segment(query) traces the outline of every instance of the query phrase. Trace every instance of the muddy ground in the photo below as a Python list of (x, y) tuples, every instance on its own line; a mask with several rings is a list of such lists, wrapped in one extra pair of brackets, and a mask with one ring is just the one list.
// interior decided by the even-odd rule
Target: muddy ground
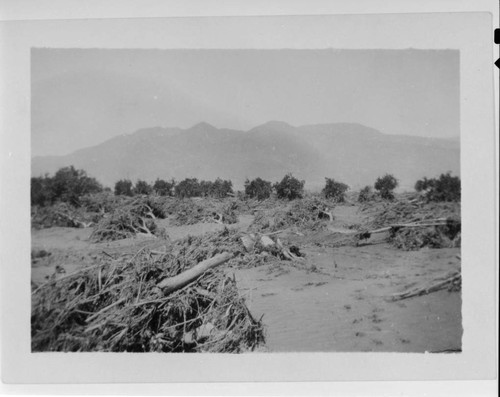
[[(266, 351), (277, 352), (356, 352), (373, 351), (396, 352), (455, 352), (461, 349), (462, 326), (461, 309), (461, 292), (444, 290), (399, 301), (392, 301), (391, 296), (460, 268), (460, 248), (421, 249), (417, 251), (401, 251), (387, 243), (383, 234), (373, 237), (360, 246), (329, 247), (328, 240), (333, 233), (348, 230), (349, 225), (363, 224), (367, 215), (360, 211), (357, 205), (338, 205), (333, 211), (334, 221), (328, 224), (328, 230), (307, 236), (293, 235), (287, 236), (288, 240), (299, 246), (307, 259), (300, 263), (278, 263), (250, 268), (226, 268), (227, 272), (236, 278), (241, 293), (246, 296), (247, 304), (254, 317), (261, 318), (266, 328)], [(144, 245), (161, 251), (169, 241), (139, 237), (104, 243), (90, 243), (89, 238), (93, 228), (83, 229), (55, 227), (32, 231), (32, 248), (34, 252), (46, 251), (51, 254), (32, 259), (32, 282), (41, 284), (56, 271), (63, 275), (92, 264), (102, 255), (113, 255), (129, 252), (131, 256)], [(206, 223), (184, 226), (171, 226), (168, 219), (159, 221), (159, 226), (165, 227), (170, 240), (221, 230), (225, 226), (215, 223)], [(253, 215), (240, 215), (238, 223), (229, 227), (243, 231), (247, 230), (253, 219)]]

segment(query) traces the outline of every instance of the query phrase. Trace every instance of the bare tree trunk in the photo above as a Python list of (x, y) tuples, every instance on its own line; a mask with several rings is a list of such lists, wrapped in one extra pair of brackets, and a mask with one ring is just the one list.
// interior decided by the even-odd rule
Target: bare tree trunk
[(227, 253), (218, 254), (211, 258), (201, 262), (192, 268), (176, 276), (162, 280), (157, 286), (166, 294), (170, 293), (185, 286), (199, 278), (204, 273), (208, 270), (224, 263), (233, 257), (233, 254)]

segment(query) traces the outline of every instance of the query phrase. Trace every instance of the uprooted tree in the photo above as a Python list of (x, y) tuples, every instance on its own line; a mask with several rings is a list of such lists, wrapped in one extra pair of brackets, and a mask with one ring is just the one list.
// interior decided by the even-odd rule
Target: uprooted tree
[(459, 177), (455, 176), (451, 176), (450, 172), (441, 175), (437, 178), (427, 179), (425, 176), (422, 180), (418, 180), (415, 185), (415, 190), (419, 192), (426, 192), (426, 196), (429, 201), (460, 201), (461, 195), (461, 181)]
[(245, 191), (245, 195), (250, 198), (255, 198), (258, 200), (262, 200), (266, 199), (270, 197), (272, 193), (272, 183), (268, 181), (262, 179), (259, 177), (252, 180), (246, 179), (244, 185)]
[(332, 198), (336, 201), (340, 203), (345, 201), (345, 194), (349, 187), (348, 185), (341, 182), (336, 181), (331, 178), (325, 178), (326, 182), (325, 181), (325, 186), (322, 191), (326, 199), (327, 198)]
[(303, 180), (301, 181), (293, 176), (290, 172), (278, 183), (274, 185), (278, 198), (291, 200), (301, 198), (303, 197), (305, 181)]
[(394, 190), (398, 185), (398, 181), (392, 174), (387, 174), (382, 177), (378, 177), (374, 185), (375, 189), (379, 192), (382, 198), (390, 200), (394, 199)]

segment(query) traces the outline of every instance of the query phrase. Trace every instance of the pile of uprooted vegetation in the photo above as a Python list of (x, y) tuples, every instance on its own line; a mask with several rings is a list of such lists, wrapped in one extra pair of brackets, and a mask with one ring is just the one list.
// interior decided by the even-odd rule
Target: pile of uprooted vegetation
[(165, 236), (165, 230), (158, 227), (154, 220), (158, 218), (162, 219), (166, 217), (166, 213), (163, 207), (163, 202), (146, 196), (144, 197), (135, 198), (123, 203), (104, 216), (102, 218), (95, 227), (89, 239), (94, 242), (111, 241), (132, 237), (137, 235), (154, 236)]
[(333, 221), (332, 209), (335, 205), (331, 202), (317, 197), (307, 197), (309, 198), (297, 199), (290, 203), (281, 201), (281, 205), (270, 209), (264, 209), (257, 212), (254, 221), (250, 227), (251, 230), (257, 232), (274, 232), (280, 230), (285, 230), (291, 228), (296, 228), (301, 232), (305, 232), (319, 230), (325, 226), (325, 221)]
[(111, 213), (117, 208), (131, 201), (132, 198), (117, 196), (109, 192), (101, 192), (85, 195), (80, 198), (78, 206), (72, 205), (66, 202), (58, 202), (51, 205), (41, 206), (32, 206), (31, 213), (31, 223), (33, 228), (37, 229), (48, 228), (56, 226), (63, 227), (74, 227), (76, 228), (89, 227), (99, 222), (107, 213)]
[[(389, 240), (396, 247), (403, 250), (417, 250), (424, 247), (436, 248), (461, 247), (461, 230), (460, 205), (456, 203), (430, 203), (419, 200), (403, 200), (382, 203), (378, 207), (372, 220), (366, 227), (369, 231), (362, 233), (367, 238), (373, 233), (389, 231)], [(366, 206), (364, 211), (371, 210)]]
[(35, 229), (41, 229), (53, 227), (70, 227), (79, 228), (88, 227), (99, 221), (102, 216), (98, 213), (87, 212), (83, 207), (77, 208), (67, 203), (57, 203), (49, 206), (32, 206), (31, 211), (31, 227)]
[(198, 223), (208, 223), (233, 224), (238, 222), (237, 209), (237, 204), (235, 200), (225, 200), (208, 198), (198, 199), (175, 199), (168, 201), (165, 205), (165, 210), (174, 217), (170, 222), (176, 226), (197, 224)]
[(190, 238), (177, 242), (165, 252), (154, 251), (144, 248), (128, 259), (123, 257), (117, 259), (103, 258), (96, 265), (36, 287), (32, 293), (32, 307), (31, 330), (33, 351), (192, 352), (239, 352), (251, 350), (264, 343), (263, 325), (252, 317), (237, 289), (235, 280), (227, 276), (221, 268), (217, 266), (231, 259), (238, 249), (234, 234), (226, 231), (206, 239)]

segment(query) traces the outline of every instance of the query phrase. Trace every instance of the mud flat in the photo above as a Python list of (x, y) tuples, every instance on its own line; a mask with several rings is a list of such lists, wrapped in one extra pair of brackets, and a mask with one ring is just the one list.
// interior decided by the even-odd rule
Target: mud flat
[(257, 318), (263, 315), (263, 321), (266, 326), (266, 346), (270, 351), (283, 352), (292, 351), (303, 352), (340, 351), (344, 352), (363, 351), (414, 352), (459, 350), (461, 346), (462, 327), (461, 314), (461, 293), (446, 290), (399, 301), (391, 301), (392, 294), (402, 291), (413, 285), (425, 282), (460, 265), (456, 257), (457, 249), (424, 250), (403, 254), (386, 245), (374, 245), (361, 248), (343, 247), (335, 249), (312, 249), (305, 252), (316, 263), (317, 272), (310, 272), (292, 267), (237, 269), (235, 273), (239, 288), (246, 293), (248, 307)]

